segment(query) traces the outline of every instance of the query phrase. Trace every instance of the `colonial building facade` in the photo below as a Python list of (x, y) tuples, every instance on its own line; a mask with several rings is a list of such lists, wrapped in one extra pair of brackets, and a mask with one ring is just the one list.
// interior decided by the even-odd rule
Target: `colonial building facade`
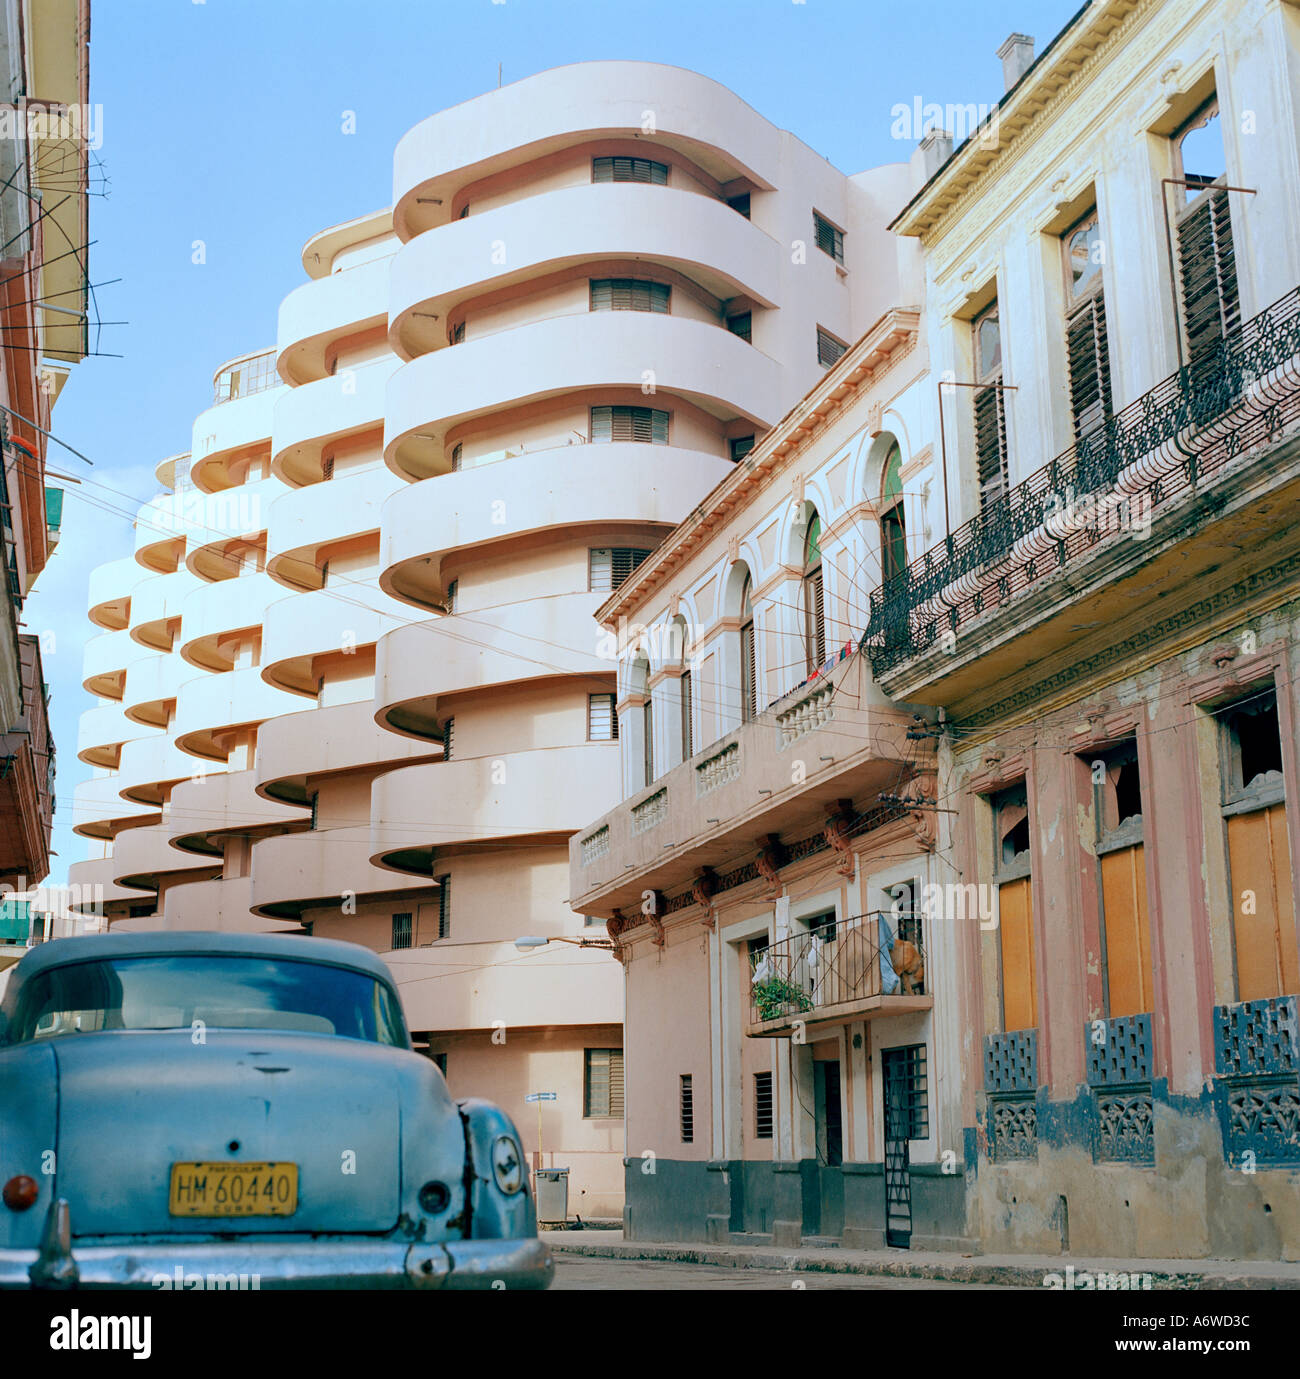
[[(1300, 241), (1290, 209), (1300, 202), (1300, 11), (1276, 0), (1181, 5), (1095, 0), (1034, 61), (1018, 35), (1006, 47), (1009, 90), (981, 134), (946, 156), (893, 222), (924, 253), (915, 359), (928, 357), (929, 378), (854, 377), (865, 338), (604, 608), (603, 618), (651, 623), (651, 636), (627, 636), (620, 704), (628, 801), (572, 840), (574, 907), (608, 918), (628, 982), (628, 1225), (637, 1236), (748, 1233), (1139, 1256), (1300, 1257), (1300, 1112), (1296, 890), (1300, 848), (1297, 669), (1300, 461)], [(860, 617), (843, 591), (844, 566), (874, 587)], [(854, 459), (838, 492), (829, 481), (855, 435)], [(824, 428), (811, 420), (821, 398), (843, 407)], [(684, 654), (664, 630), (683, 619)]]

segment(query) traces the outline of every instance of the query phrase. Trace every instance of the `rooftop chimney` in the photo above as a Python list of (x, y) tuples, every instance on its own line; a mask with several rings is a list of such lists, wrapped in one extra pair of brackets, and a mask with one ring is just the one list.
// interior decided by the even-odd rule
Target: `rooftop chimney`
[(915, 175), (919, 172), (922, 185), (933, 177), (952, 154), (954, 145), (952, 134), (946, 130), (930, 129), (920, 140), (911, 160)]
[(1013, 32), (997, 51), (997, 55), (1002, 61), (1005, 89), (1010, 92), (1034, 61), (1034, 38), (1023, 34)]

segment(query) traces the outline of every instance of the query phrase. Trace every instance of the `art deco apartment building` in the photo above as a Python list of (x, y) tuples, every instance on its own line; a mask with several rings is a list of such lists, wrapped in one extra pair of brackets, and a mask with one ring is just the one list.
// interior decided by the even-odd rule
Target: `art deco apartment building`
[[(429, 118), (396, 148), (392, 209), (322, 231), (302, 253), (308, 281), (281, 304), (277, 347), (221, 367), (213, 406), (196, 420), (191, 454), (159, 465), (163, 493), (141, 511), (134, 556), (95, 573), (85, 683), (103, 702), (83, 718), (81, 753), (97, 773), (79, 792), (77, 827), (103, 855), (76, 867), (73, 879), (104, 884), (114, 926), (290, 928), (363, 942), (386, 956), (400, 983), (410, 1024), (458, 1093), (493, 1096), (519, 1119), (530, 1154), (571, 1170), (570, 1207), (585, 1216), (618, 1215), (622, 1202), (622, 980), (608, 956), (561, 941), (521, 954), (515, 937), (580, 940), (592, 932), (568, 908), (568, 837), (619, 798), (615, 655), (603, 645), (593, 612), (897, 295), (898, 242), (884, 225), (909, 188), (902, 166), (849, 178), (714, 82), (680, 69), (613, 61), (552, 70)], [(547, 1091), (540, 1131), (526, 1094)]]
[[(994, 117), (899, 206), (893, 230), (922, 244), (925, 280), (916, 356), (929, 355), (928, 412), (905, 366), (872, 371), (890, 317), (868, 333), (600, 610), (651, 625), (624, 654), (619, 688), (627, 799), (571, 840), (574, 907), (606, 918), (627, 975), (628, 1226), (640, 1238), (837, 1236), (844, 1241), (1142, 1257), (1300, 1258), (1300, 984), (1295, 897), (1300, 880), (1300, 528), (1300, 232), (1300, 9), (1275, 0), (1239, 4), (1093, 0), (1034, 61), (1031, 40), (1015, 35), (1003, 49), (1008, 89)], [(845, 571), (874, 582), (864, 615)]]

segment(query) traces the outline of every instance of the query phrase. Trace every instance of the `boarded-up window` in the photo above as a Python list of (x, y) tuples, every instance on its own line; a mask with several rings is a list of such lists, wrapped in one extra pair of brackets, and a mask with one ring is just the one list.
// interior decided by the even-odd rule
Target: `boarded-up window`
[(1278, 706), (1274, 690), (1256, 694), (1220, 714), (1223, 767), (1223, 799), (1229, 864), (1238, 1001), (1261, 999), (1300, 992), (1300, 957), (1298, 953)]
[(1129, 741), (1088, 758), (1093, 784), (1100, 899), (1100, 928), (1104, 959), (1103, 974), (1107, 1015), (1114, 1018), (1148, 1012), (1154, 1007), (1151, 950), (1145, 869), (1143, 806), (1136, 743)]
[(623, 1049), (596, 1048), (585, 1050), (584, 1103), (584, 1116), (591, 1118), (622, 1118), (624, 1111)]
[(1032, 892), (1030, 832), (1026, 788), (1024, 783), (1002, 790), (991, 798), (994, 832), (994, 876), (998, 891), (999, 921), (998, 931), (1002, 984), (1003, 1026), (1005, 1031), (1036, 1028), (1038, 1021), (1037, 991)]

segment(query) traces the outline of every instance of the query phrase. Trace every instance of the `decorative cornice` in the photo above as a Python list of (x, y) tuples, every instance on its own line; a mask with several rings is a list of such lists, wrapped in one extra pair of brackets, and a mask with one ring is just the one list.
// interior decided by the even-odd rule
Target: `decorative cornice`
[(615, 627), (619, 617), (661, 588), (689, 557), (723, 525), (727, 518), (806, 452), (851, 400), (915, 348), (920, 329), (920, 309), (899, 307), (888, 310), (758, 443), (753, 451), (726, 476), (594, 614), (599, 624)]

